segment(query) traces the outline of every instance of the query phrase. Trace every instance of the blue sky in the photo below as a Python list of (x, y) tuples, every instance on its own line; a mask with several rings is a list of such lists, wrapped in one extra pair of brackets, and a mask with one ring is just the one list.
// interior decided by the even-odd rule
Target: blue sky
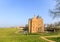
[(38, 15), (42, 17), (44, 21), (44, 23), (49, 23), (53, 22), (53, 21), (49, 15), (49, 9), (53, 9), (55, 5), (55, 1), (51, 0), (0, 0), (0, 27), (14, 26), (19, 26), (24, 25), (28, 23), (28, 19), (33, 17), (35, 14), (37, 16)]

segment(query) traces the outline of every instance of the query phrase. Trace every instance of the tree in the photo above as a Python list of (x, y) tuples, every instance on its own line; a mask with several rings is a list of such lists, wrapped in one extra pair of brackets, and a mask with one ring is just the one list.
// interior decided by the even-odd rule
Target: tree
[(50, 15), (54, 18), (59, 18), (60, 16), (60, 0), (55, 0), (57, 4), (56, 5), (55, 9), (51, 10), (50, 11), (51, 14)]

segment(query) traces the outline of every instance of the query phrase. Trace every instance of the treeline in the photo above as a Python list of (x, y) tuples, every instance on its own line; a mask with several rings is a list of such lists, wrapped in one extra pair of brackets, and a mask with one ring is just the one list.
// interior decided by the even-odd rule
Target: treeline
[(60, 21), (58, 22), (56, 22), (52, 24), (45, 24), (45, 31), (53, 32), (57, 32), (60, 31)]

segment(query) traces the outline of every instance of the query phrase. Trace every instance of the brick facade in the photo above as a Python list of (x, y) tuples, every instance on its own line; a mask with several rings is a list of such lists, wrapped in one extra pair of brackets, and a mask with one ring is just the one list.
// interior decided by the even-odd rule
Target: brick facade
[(29, 19), (28, 24), (29, 25), (28, 28), (29, 33), (35, 33), (44, 32), (44, 28), (43, 19), (41, 17), (37, 16), (38, 17), (35, 16), (31, 19)]

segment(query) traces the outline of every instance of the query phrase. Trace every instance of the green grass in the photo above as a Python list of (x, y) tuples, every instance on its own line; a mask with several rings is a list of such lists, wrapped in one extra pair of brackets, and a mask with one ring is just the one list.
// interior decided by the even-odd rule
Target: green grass
[[(46, 39), (52, 40), (58, 42), (60, 42), (60, 37), (51, 37)], [(60, 31), (53, 33), (53, 35), (51, 36), (57, 35), (55, 36), (60, 36)]]
[(48, 42), (46, 41), (41, 39), (40, 36), (42, 35), (27, 35), (18, 33), (14, 33), (19, 29), (15, 28), (0, 28), (0, 42)]
[[(19, 30), (16, 28), (0, 28), (0, 42), (48, 42), (40, 38), (40, 36), (48, 36), (55, 35), (59, 34), (60, 36), (60, 33), (42, 33), (32, 34), (28, 34), (28, 35), (20, 33), (17, 33), (15, 32)], [(47, 38), (50, 39), (54, 40), (58, 42), (60, 41), (60, 37), (58, 38)]]
[(55, 37), (57, 38), (49, 38), (47, 39), (53, 40), (57, 42), (60, 42), (60, 37)]

